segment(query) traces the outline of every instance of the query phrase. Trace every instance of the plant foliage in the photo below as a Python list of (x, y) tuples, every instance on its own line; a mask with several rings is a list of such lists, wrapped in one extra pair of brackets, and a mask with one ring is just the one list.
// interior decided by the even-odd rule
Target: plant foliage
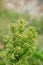
[(34, 28), (35, 27), (30, 26), (32, 27), (26, 26), (26, 22), (23, 20), (19, 20), (19, 21), (13, 24), (10, 24), (10, 31), (7, 31), (10, 33), (7, 35), (5, 35), (3, 40), (5, 45), (2, 53), (4, 61), (5, 61), (6, 65), (29, 65), (28, 60), (27, 62), (28, 58), (30, 58), (32, 56), (35, 50), (35, 44), (34, 46), (35, 39), (37, 35), (37, 33)]

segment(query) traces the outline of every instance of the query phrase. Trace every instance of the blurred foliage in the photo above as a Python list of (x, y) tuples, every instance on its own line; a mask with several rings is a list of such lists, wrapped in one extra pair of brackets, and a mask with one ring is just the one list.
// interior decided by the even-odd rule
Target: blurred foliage
[[(9, 34), (8, 30), (9, 31), (9, 27), (8, 26), (10, 23), (12, 23), (11, 26), (12, 26), (13, 23), (16, 23), (16, 21), (18, 21), (18, 19), (22, 18), (25, 19), (26, 22), (28, 22), (26, 23), (26, 28), (27, 26), (30, 27), (30, 26), (34, 26), (39, 35), (36, 44), (38, 44), (37, 49), (34, 54), (31, 57), (28, 58), (28, 65), (43, 65), (43, 52), (42, 53), (41, 52), (39, 53), (39, 51), (43, 51), (43, 49), (41, 49), (40, 47), (43, 47), (43, 17), (40, 17), (40, 18), (34, 18), (33, 19), (28, 15), (28, 13), (17, 13), (13, 11), (13, 12), (9, 10), (0, 10), (0, 42), (3, 43), (3, 40), (2, 39), (4, 39), (1, 36), (3, 36), (3, 33), (5, 35), (5, 34)], [(3, 58), (2, 59), (0, 59), (0, 65), (7, 65), (5, 64), (6, 63), (5, 60), (3, 60)], [(5, 46), (8, 45), (6, 43), (4, 44)], [(10, 43), (12, 43), (12, 41), (10, 40)], [(13, 34), (14, 30), (12, 31)], [(1, 54), (1, 57), (3, 53)], [(12, 29), (13, 27), (11, 27)], [(7, 43), (9, 43), (9, 41)], [(31, 38), (31, 35), (30, 35)], [(40, 35), (40, 34), (42, 34)], [(5, 55), (5, 56), (7, 56)], [(25, 64), (25, 63), (23, 62)], [(21, 65), (19, 64), (19, 65)], [(10, 32), (11, 33), (11, 32)], [(12, 37), (11, 37), (12, 38)], [(10, 38), (9, 38), (10, 39)], [(10, 46), (10, 45), (9, 45)], [(6, 50), (6, 49), (5, 49)], [(0, 52), (1, 53), (1, 52)], [(6, 57), (5, 57), (6, 58)], [(9, 59), (9, 58), (8, 58)], [(11, 60), (12, 61), (12, 60)], [(3, 62), (3, 63), (2, 63)], [(5, 62), (5, 63), (4, 63)], [(23, 65), (23, 64), (22, 65)]]
[(32, 19), (32, 20), (30, 25), (34, 26), (39, 34), (43, 34), (43, 17), (39, 17), (41, 18), (36, 18)]
[(30, 15), (29, 17), (28, 13), (23, 12), (25, 13), (18, 13), (13, 11), (7, 10), (0, 10), (0, 17), (1, 15), (0, 19), (1, 18), (7, 17), (10, 22), (15, 22), (20, 18), (24, 18), (25, 20), (29, 20), (30, 19)]
[[(17, 13), (18, 12), (10, 11), (10, 10), (0, 10), (0, 24), (1, 24), (1, 21), (3, 23), (6, 25), (7, 24), (8, 25), (11, 21), (13, 23), (19, 20), (18, 19), (22, 18), (25, 19), (28, 23), (29, 26), (31, 25), (34, 26), (39, 34), (43, 34), (43, 16), (38, 18), (34, 18), (33, 19), (29, 16), (29, 14), (25, 12), (25, 13)], [(5, 23), (7, 23), (5, 24)], [(6, 27), (8, 27), (6, 26)], [(5, 28), (5, 27), (4, 28)], [(4, 30), (4, 29), (3, 30)]]
[(9, 65), (28, 65), (29, 64), (27, 60), (29, 59), (27, 58), (29, 58), (34, 54), (35, 50), (35, 46), (34, 45), (35, 39), (37, 35), (37, 33), (34, 28), (35, 27), (30, 26), (32, 27), (27, 26), (26, 28), (26, 22), (24, 20), (20, 20), (17, 22), (13, 24), (15, 25), (11, 24), (10, 23), (10, 28), (9, 35), (5, 36), (4, 37), (3, 41), (5, 44), (5, 48), (2, 52), (3, 59), (6, 64)]
[(9, 23), (13, 22), (11, 23), (13, 23), (17, 21), (18, 21), (18, 19), (22, 18), (26, 20), (27, 21), (29, 21), (30, 17), (27, 13), (18, 13), (13, 11), (7, 10), (0, 10), (0, 34), (7, 34), (8, 33), (7, 30), (8, 32), (8, 27)]
[(4, 61), (1, 59), (0, 60), (0, 65), (5, 65)]

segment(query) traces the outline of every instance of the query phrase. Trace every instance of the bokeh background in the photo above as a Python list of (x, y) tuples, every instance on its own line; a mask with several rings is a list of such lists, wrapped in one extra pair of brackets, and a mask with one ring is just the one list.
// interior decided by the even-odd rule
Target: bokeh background
[[(0, 46), (0, 51), (3, 50), (3, 46), (2, 37), (1, 36), (6, 35), (4, 34), (8, 34), (8, 25), (11, 23), (13, 23), (17, 21), (21, 18), (22, 18), (26, 21), (28, 22), (28, 26), (34, 26), (37, 32), (38, 32), (38, 36), (36, 41), (35, 44), (37, 48), (37, 50), (39, 50), (42, 54), (43, 57), (43, 0), (0, 0)], [(39, 64), (34, 64), (35, 65), (43, 65), (43, 61), (40, 60), (36, 58), (33, 57), (29, 59), (32, 59), (28, 61), (31, 63), (31, 65), (32, 65), (33, 62), (34, 63), (38, 63), (39, 61)], [(3, 61), (1, 60), (0, 60), (0, 64), (1, 65), (6, 65), (1, 63)]]

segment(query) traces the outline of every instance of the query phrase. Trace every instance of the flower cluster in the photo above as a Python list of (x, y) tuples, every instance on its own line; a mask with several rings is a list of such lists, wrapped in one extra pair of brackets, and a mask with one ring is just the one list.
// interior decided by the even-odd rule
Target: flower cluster
[(34, 28), (35, 27), (30, 26), (32, 27), (26, 26), (26, 22), (23, 20), (19, 20), (19, 21), (13, 24), (10, 24), (10, 28), (9, 35), (6, 35), (4, 38), (5, 47), (3, 51), (3, 58), (6, 64), (7, 65), (28, 65), (27, 59), (31, 56), (32, 56), (33, 52), (34, 54), (35, 49), (34, 42), (37, 35), (37, 33)]

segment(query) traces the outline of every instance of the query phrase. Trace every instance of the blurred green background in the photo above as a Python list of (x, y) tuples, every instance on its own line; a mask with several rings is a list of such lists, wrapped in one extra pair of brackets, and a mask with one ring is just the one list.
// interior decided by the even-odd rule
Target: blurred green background
[[(34, 26), (37, 32), (38, 32), (38, 36), (35, 45), (36, 45), (37, 51), (40, 51), (42, 53), (41, 55), (42, 55), (43, 58), (43, 17), (37, 18), (37, 17), (35, 18), (31, 18), (27, 13), (21, 13), (21, 14), (19, 14), (15, 12), (13, 12), (9, 10), (0, 10), (0, 45), (2, 41), (1, 41), (2, 39), (1, 39), (1, 36), (5, 35), (5, 34), (8, 34), (8, 26), (10, 23), (13, 23), (19, 20), (20, 18), (23, 18), (25, 21), (27, 21), (28, 24), (28, 26)], [(30, 65), (43, 65), (43, 61), (42, 61), (40, 59), (34, 56), (32, 58), (30, 58), (31, 60), (29, 60)], [(1, 65), (5, 65), (5, 64), (2, 64), (1, 60), (0, 60), (0, 63)], [(2, 50), (3, 49), (3, 47), (2, 48), (0, 47), (0, 50)], [(0, 51), (1, 52), (1, 51)], [(40, 53), (39, 53), (40, 54)], [(40, 57), (40, 56), (39, 56)], [(3, 61), (4, 62), (4, 61)]]
[[(2, 37), (1, 36), (8, 34), (8, 25), (11, 23), (13, 23), (17, 21), (22, 18), (26, 21), (27, 21), (28, 24), (26, 25), (30, 26), (34, 26), (37, 32), (38, 32), (38, 36), (35, 43), (37, 50), (35, 51), (39, 51), (39, 59), (37, 55), (36, 57), (35, 54), (33, 57), (29, 58), (28, 63), (29, 61), (30, 65), (43, 65), (43, 60), (39, 60), (41, 59), (40, 56), (41, 55), (43, 59), (43, 16), (39, 17), (36, 17), (32, 18), (27, 12), (21, 13), (19, 13), (9, 10), (6, 9), (6, 10), (1, 7), (1, 4), (0, 5), (0, 53), (2, 49), (3, 51), (3, 47), (2, 44), (3, 46), (2, 41)], [(0, 65), (5, 65), (4, 61), (0, 58)], [(2, 46), (2, 47), (1, 48), (1, 46)], [(3, 63), (2, 64), (2, 62), (3, 62)], [(0, 1), (1, 2), (1, 0)]]

